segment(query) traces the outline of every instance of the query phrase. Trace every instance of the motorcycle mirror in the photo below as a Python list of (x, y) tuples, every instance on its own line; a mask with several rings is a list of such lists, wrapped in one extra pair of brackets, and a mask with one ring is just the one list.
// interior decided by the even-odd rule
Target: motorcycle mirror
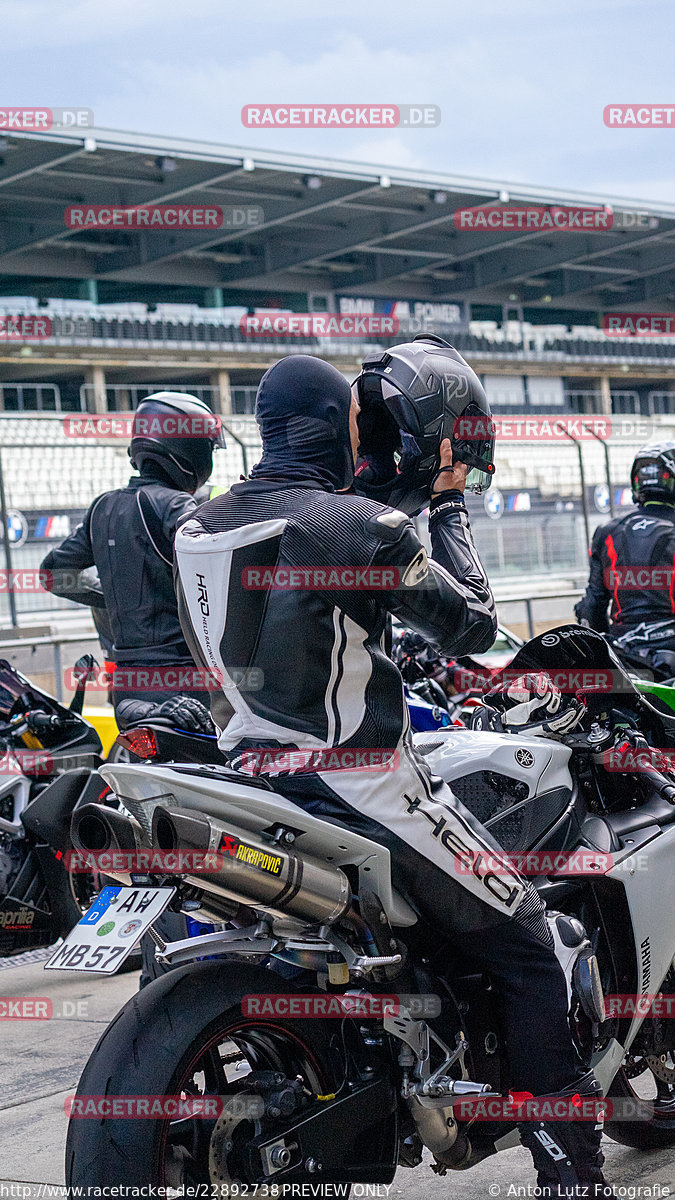
[(94, 676), (100, 665), (92, 654), (85, 654), (78, 659), (73, 668), (73, 673), (76, 680), (76, 689), (68, 709), (78, 715), (82, 714), (87, 681)]

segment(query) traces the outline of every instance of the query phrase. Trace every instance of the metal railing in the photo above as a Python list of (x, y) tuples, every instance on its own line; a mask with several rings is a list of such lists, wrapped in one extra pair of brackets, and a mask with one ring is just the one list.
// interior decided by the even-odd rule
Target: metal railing
[(535, 632), (532, 604), (542, 603), (548, 600), (571, 599), (579, 599), (584, 593), (584, 589), (567, 589), (558, 592), (546, 593), (537, 597), (530, 597), (519, 595), (500, 595), (494, 599), (498, 609), (500, 605), (520, 603), (525, 605), (528, 637), (533, 639)]
[[(43, 342), (67, 346), (148, 347), (169, 349), (226, 350), (267, 353), (332, 346), (331, 353), (352, 355), (371, 345), (387, 346), (420, 332), (420, 322), (400, 319), (397, 337), (359, 336), (331, 340), (327, 337), (248, 337), (234, 320), (216, 316), (204, 309), (204, 316), (176, 317), (96, 312), (92, 314), (55, 312), (40, 308), (39, 313), (51, 321), (51, 335)], [(460, 352), (516, 361), (546, 362), (594, 360), (608, 362), (618, 359), (674, 362), (675, 358), (675, 338), (606, 337), (599, 330), (596, 336), (582, 337), (577, 334), (541, 337), (535, 330), (525, 333), (521, 340), (513, 341), (503, 336), (488, 337), (461, 326), (432, 322), (426, 330), (448, 336)]]
[(11, 413), (36, 412), (61, 412), (61, 397), (60, 388), (57, 384), (37, 382), (3, 382), (0, 386), (0, 407), (3, 412)]
[(62, 646), (70, 644), (85, 644), (91, 642), (98, 642), (98, 636), (93, 625), (89, 634), (85, 631), (79, 634), (41, 635), (33, 637), (0, 640), (0, 655), (5, 651), (28, 649), (34, 650), (41, 646), (51, 646), (53, 651), (52, 659), (56, 698), (60, 702), (64, 701), (64, 680)]
[[(52, 647), (52, 659), (56, 698), (61, 703), (64, 699), (64, 679), (62, 646), (98, 642), (97, 632), (92, 624), (90, 631), (84, 630), (79, 633), (67, 633), (0, 640), (0, 658), (4, 651), (12, 651), (24, 649), (34, 650), (38, 647)], [(497, 606), (520, 603), (525, 605), (529, 638), (535, 637), (534, 617), (532, 608), (533, 604), (554, 600), (579, 598), (583, 593), (583, 589), (567, 589), (541, 595), (537, 597), (528, 597), (521, 594), (510, 595), (500, 595), (496, 600)]]

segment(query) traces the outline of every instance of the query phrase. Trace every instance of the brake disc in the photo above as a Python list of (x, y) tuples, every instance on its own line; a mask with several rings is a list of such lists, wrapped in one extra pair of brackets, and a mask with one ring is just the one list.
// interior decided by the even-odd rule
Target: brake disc
[(648, 1068), (648, 1061), (642, 1056), (630, 1055), (627, 1055), (623, 1065), (624, 1072), (627, 1078), (632, 1079), (637, 1077), (644, 1073)]
[(675, 1087), (675, 1056), (671, 1051), (658, 1056), (652, 1055), (646, 1056), (644, 1060), (655, 1077), (661, 1081)]
[(262, 1132), (261, 1122), (226, 1107), (219, 1116), (212, 1132), (209, 1147), (209, 1178), (212, 1183), (227, 1184), (241, 1183), (244, 1179), (242, 1164), (243, 1152), (247, 1143)]

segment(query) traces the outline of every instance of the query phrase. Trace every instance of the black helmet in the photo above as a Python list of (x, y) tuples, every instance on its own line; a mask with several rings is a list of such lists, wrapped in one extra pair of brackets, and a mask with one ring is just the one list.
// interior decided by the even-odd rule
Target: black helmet
[(642, 505), (652, 501), (666, 503), (675, 506), (675, 441), (664, 441), (646, 445), (638, 453), (631, 467), (631, 475), (632, 497), (634, 502)]
[(443, 439), (451, 438), (454, 461), (461, 461), (473, 468), (467, 478), (467, 489), (480, 492), (489, 487), (494, 471), (494, 432), (488, 400), (476, 373), (450, 344), (436, 335), (424, 335), (365, 360), (356, 382), (361, 409), (359, 417), (359, 456), (355, 473), (355, 488), (359, 493), (415, 516), (428, 504), (433, 481), (440, 469), (440, 446)]
[(206, 482), (212, 472), (214, 447), (224, 445), (220, 418), (199, 398), (186, 393), (165, 391), (152, 394), (141, 401), (134, 415), (130, 448), (128, 452), (133, 466), (140, 470), (146, 461), (157, 462), (178, 488), (192, 492)]

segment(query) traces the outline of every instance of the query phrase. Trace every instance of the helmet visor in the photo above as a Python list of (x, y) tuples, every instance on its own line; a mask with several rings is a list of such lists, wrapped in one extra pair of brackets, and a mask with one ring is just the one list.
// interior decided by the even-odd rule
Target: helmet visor
[(226, 449), (226, 430), (219, 415), (213, 413), (213, 431), (211, 437), (211, 443), (213, 448)]
[[(379, 419), (389, 425), (392, 421), (398, 430), (403, 430), (415, 436), (423, 432), (421, 422), (414, 403), (393, 383), (375, 374), (362, 373), (356, 380), (359, 401), (365, 425), (369, 420)], [(389, 421), (385, 420), (388, 413)]]
[(481, 494), (490, 487), (495, 470), (494, 457), (495, 428), (491, 416), (472, 402), (464, 410), (461, 416), (455, 419), (452, 426), (451, 435), (454, 459), (466, 463), (470, 468), (466, 482), (466, 489)]
[(476, 468), (471, 468), (468, 472), (465, 483), (465, 490), (479, 495), (484, 493), (491, 486), (494, 470), (493, 466), (491, 474)]

